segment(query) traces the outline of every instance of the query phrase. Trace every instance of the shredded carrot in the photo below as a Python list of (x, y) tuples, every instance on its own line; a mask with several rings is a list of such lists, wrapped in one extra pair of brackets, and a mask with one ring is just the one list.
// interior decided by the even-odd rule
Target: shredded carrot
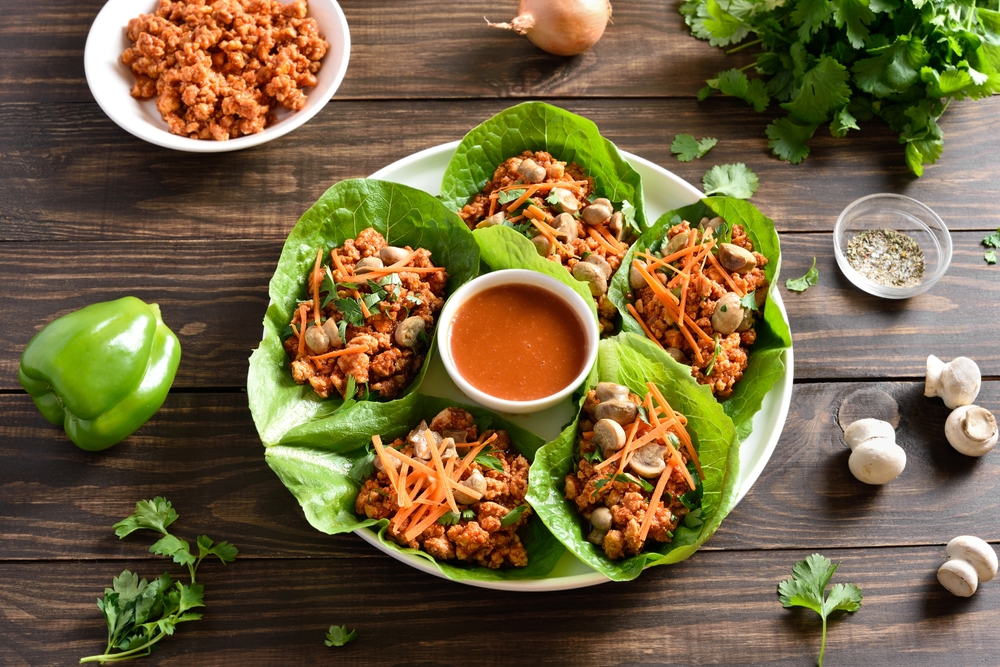
[(673, 460), (664, 469), (661, 473), (648, 504), (647, 510), (640, 528), (639, 539), (640, 543), (645, 541), (649, 531), (656, 510), (658, 506), (667, 482), (673, 470)]
[(697, 454), (689, 435), (675, 412), (663, 396), (658, 387), (651, 382), (647, 382), (647, 386), (650, 390), (656, 400), (664, 410), (668, 418), (677, 424), (676, 435), (687, 451), (689, 456), (694, 462), (700, 478), (704, 480), (704, 475), (699, 462)]
[[(595, 465), (594, 469), (599, 470), (604, 468), (614, 462), (619, 460), (623, 457), (626, 450), (630, 449), (635, 450), (661, 436), (666, 432), (669, 424), (661, 424), (659, 428), (654, 428), (639, 438), (627, 443), (627, 445), (613, 455)], [(636, 429), (640, 420), (638, 418), (632, 425)]]
[(635, 436), (641, 419), (637, 416), (628, 434), (626, 442), (622, 450), (622, 455), (616, 475), (623, 473), (626, 465), (631, 457), (632, 452), (637, 448), (634, 444), (635, 440)]
[(406, 489), (408, 482), (409, 465), (407, 463), (403, 463), (399, 472), (399, 482), (396, 489), (397, 499), (397, 504), (401, 507), (406, 507), (412, 504), (407, 493)]
[(705, 336), (704, 332), (700, 330), (688, 316), (682, 318), (677, 310), (678, 305), (677, 298), (663, 287), (656, 278), (651, 275), (639, 262), (633, 261), (634, 265), (650, 287), (657, 299), (664, 307), (666, 311), (678, 324), (678, 328), (691, 346), (699, 363), (703, 363), (704, 359), (701, 354), (700, 348), (695, 342), (684, 324), (685, 320)]
[(362, 353), (369, 349), (364, 345), (356, 345), (325, 353), (321, 355), (311, 356), (310, 360), (321, 360), (339, 357), (345, 355)]
[(439, 485), (443, 488), (445, 496), (449, 506), (453, 512), (458, 513), (459, 511), (458, 506), (452, 494), (451, 487), (448, 483), (449, 479), (445, 472), (440, 453), (430, 430), (426, 430), (423, 434), (424, 439), (431, 451), (433, 461), (438, 474)]
[[(394, 516), (391, 521), (393, 528), (398, 532), (404, 521), (418, 510), (422, 508), (426, 508), (426, 502), (422, 501), (412, 500), (410, 505), (399, 510)], [(426, 477), (419, 477), (410, 493), (414, 498), (418, 494), (427, 479)]]
[(491, 194), (490, 199), (490, 205), (489, 212), (487, 216), (488, 218), (495, 214), (496, 210), (496, 206), (498, 202), (498, 197)]
[(342, 263), (340, 258), (335, 247), (331, 251), (331, 258), (337, 270), (338, 274), (338, 281), (342, 280), (350, 275)]
[(628, 311), (637, 321), (649, 339), (662, 349), (665, 349), (660, 341), (655, 337), (633, 305), (629, 303), (627, 306)]
[(573, 253), (567, 249), (565, 247), (555, 236), (554, 231), (548, 225), (541, 221), (533, 219), (531, 219), (532, 224), (538, 229), (540, 233), (546, 237), (556, 248), (564, 251), (573, 256)]
[(609, 230), (602, 224), (596, 226), (596, 228), (599, 232), (608, 242), (610, 244), (615, 247), (615, 256), (622, 256), (627, 248), (611, 234)]
[(345, 283), (365, 283), (370, 279), (383, 277), (389, 274), (404, 272), (420, 274), (438, 273), (446, 270), (445, 267), (414, 267), (390, 265), (386, 267), (374, 268), (364, 274), (349, 276), (339, 281)]
[(300, 304), (298, 310), (301, 328), (301, 334), (299, 337), (299, 341), (297, 354), (297, 358), (303, 357), (305, 352), (305, 332), (307, 327), (306, 318), (306, 309), (305, 304)]
[(392, 464), (392, 462), (388, 457), (386, 452), (392, 448), (384, 448), (380, 435), (372, 435), (372, 442), (377, 454), (383, 465), (386, 474), (393, 486), (398, 486), (398, 478), (396, 474), (395, 468)]
[(586, 227), (588, 235), (596, 241), (608, 252), (614, 255), (618, 254), (617, 249), (612, 246), (592, 227), (588, 225)]
[(457, 471), (456, 476), (458, 479), (471, 464), (474, 460), (485, 447), (496, 439), (496, 434), (494, 433), (491, 437), (475, 446), (467, 453)]
[(319, 291), (322, 280), (321, 265), (323, 253), (321, 246), (317, 251), (313, 272), (310, 281), (312, 288), (314, 315), (315, 322), (318, 326), (321, 322)]
[(411, 541), (423, 533), (428, 528), (449, 511), (446, 505), (441, 506), (431, 509), (428, 515), (416, 525), (408, 529), (404, 535), (404, 537), (407, 541)]
[[(547, 191), (557, 187), (572, 189), (578, 185), (587, 185), (589, 181), (584, 180), (582, 181), (560, 181), (535, 184), (536, 191)], [(524, 188), (526, 184), (515, 184), (498, 188), (493, 192), (507, 191)]]
[(729, 274), (718, 262), (714, 256), (709, 253), (709, 259), (713, 265), (721, 274), (733, 291), (737, 293), (742, 298), (745, 294), (734, 282)]
[(526, 188), (524, 193), (510, 204), (508, 205), (507, 210), (510, 211), (514, 211), (527, 201), (532, 195), (540, 189), (538, 185), (531, 185)]

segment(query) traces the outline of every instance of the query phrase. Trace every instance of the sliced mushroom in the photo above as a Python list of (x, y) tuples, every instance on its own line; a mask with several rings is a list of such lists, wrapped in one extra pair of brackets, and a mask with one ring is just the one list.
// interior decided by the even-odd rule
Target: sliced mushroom
[(457, 451), (456, 443), (453, 438), (447, 437), (443, 437), (439, 447), (439, 454), (442, 460), (445, 461), (458, 456)]
[(643, 269), (646, 269), (646, 263), (640, 260), (633, 260), (629, 270), (629, 285), (632, 290), (638, 290), (648, 285), (636, 265), (637, 263), (642, 266)]
[(673, 237), (669, 239), (666, 245), (663, 249), (663, 255), (666, 256), (674, 253), (687, 245), (690, 231), (684, 231), (677, 234)]
[(561, 211), (570, 214), (576, 213), (580, 207), (580, 203), (576, 196), (569, 190), (562, 188), (553, 188), (550, 196), (554, 196)]
[(304, 335), (306, 346), (315, 354), (321, 354), (327, 352), (330, 347), (330, 341), (329, 337), (321, 326), (312, 325), (307, 327)]
[(593, 225), (599, 224), (610, 218), (614, 212), (611, 202), (605, 198), (598, 198), (582, 211), (581, 217), (586, 224)]
[(751, 252), (739, 246), (729, 243), (724, 243), (719, 246), (718, 258), (720, 263), (725, 269), (741, 274), (747, 273), (756, 267), (757, 263), (756, 259)]
[(479, 498), (467, 495), (459, 489), (454, 489), (454, 498), (457, 503), (462, 504), (470, 504), (480, 499), (487, 491), (487, 480), (479, 470), (473, 470), (469, 477), (462, 481), (460, 485), (479, 493)]
[(546, 178), (546, 169), (530, 158), (525, 158), (518, 166), (516, 171), (526, 182), (533, 183), (540, 183)]
[(689, 361), (686, 355), (679, 348), (673, 347), (669, 347), (664, 350), (678, 363), (689, 364)]
[(612, 515), (610, 510), (606, 507), (599, 507), (593, 510), (589, 519), (594, 529), (594, 530), (604, 533), (611, 529), (612, 521)]
[(625, 229), (624, 218), (623, 214), (619, 211), (612, 214), (609, 222), (608, 223), (608, 227), (615, 239), (620, 241), (623, 238)]
[(595, 416), (599, 419), (610, 419), (622, 425), (631, 424), (635, 419), (638, 412), (637, 406), (630, 400), (626, 398), (603, 401), (596, 406), (594, 410)]
[(592, 252), (584, 261), (586, 263), (592, 264), (597, 267), (603, 274), (606, 280), (610, 280), (612, 272), (612, 268), (605, 258), (600, 255)]
[[(381, 472), (385, 472), (385, 467), (380, 457), (375, 457), (373, 464), (375, 469)], [(398, 459), (389, 456), (389, 460), (394, 470), (399, 470), (401, 466), (401, 461)]]
[(426, 434), (430, 432), (434, 447), (439, 446), (443, 439), (439, 433), (425, 429), (419, 432), (415, 431), (411, 433), (410, 439), (414, 448), (414, 455), (423, 460), (427, 461), (431, 460), (433, 456), (430, 447), (431, 443), (428, 443)]
[(423, 440), (423, 433), (429, 428), (426, 420), (422, 420), (408, 435), (406, 438), (407, 442), (415, 446), (418, 440)]
[(946, 421), (945, 428), (946, 438), (953, 448), (964, 455), (977, 457), (987, 454), (994, 448), (998, 441), (998, 427), (997, 420), (991, 412), (981, 407), (973, 405), (965, 405), (957, 408), (951, 413)]
[(604, 418), (599, 420), (594, 426), (593, 431), (592, 442), (597, 446), (601, 448), (602, 453), (606, 456), (611, 452), (621, 449), (625, 444), (627, 437), (621, 424), (611, 419)]
[(665, 463), (664, 456), (667, 451), (667, 448), (651, 442), (636, 450), (629, 462), (629, 467), (639, 476), (645, 478), (652, 478), (657, 476), (662, 472), (665, 467)]
[(409, 256), (410, 252), (402, 248), (388, 245), (382, 247), (379, 252), (379, 256), (385, 265), (391, 265), (403, 260)]
[(734, 292), (727, 292), (717, 303), (711, 319), (712, 328), (721, 335), (729, 335), (736, 331), (742, 321), (744, 316), (742, 307), (740, 303), (740, 297)]
[(552, 225), (556, 232), (557, 239), (568, 242), (574, 241), (578, 239), (578, 228), (577, 223), (574, 217), (567, 213), (560, 213), (554, 220)]
[(455, 443), (462, 444), (467, 442), (468, 433), (466, 429), (442, 429), (442, 437), (454, 439)]
[(754, 323), (754, 319), (753, 310), (749, 308), (744, 308), (743, 318), (740, 324), (737, 328), (737, 331), (742, 332), (746, 331), (752, 328)]
[(333, 318), (329, 318), (323, 323), (322, 328), (329, 340), (330, 347), (334, 348), (338, 348), (342, 346), (343, 342), (339, 332), (339, 328), (337, 323)]
[(505, 213), (502, 210), (488, 217), (481, 221), (476, 225), (476, 229), (481, 229), (504, 224), (503, 223), (505, 218)]
[(424, 319), (418, 316), (411, 316), (403, 320), (397, 327), (395, 331), (394, 338), (397, 344), (403, 347), (414, 349), (418, 346), (420, 336), (424, 333), (426, 326)]
[(602, 546), (604, 540), (606, 536), (606, 532), (602, 532), (594, 529), (586, 536), (586, 540), (591, 543), (597, 546)]
[(719, 217), (715, 217), (710, 220), (704, 217), (700, 225), (706, 232), (710, 231), (713, 237), (717, 237), (718, 230), (725, 222), (723, 218)]
[(547, 257), (553, 253), (553, 246), (549, 239), (543, 235), (540, 234), (531, 238), (531, 241), (539, 255), (543, 257)]
[(763, 309), (765, 304), (768, 292), (768, 284), (766, 280), (757, 287), (754, 294), (756, 303), (758, 310)]
[(630, 391), (626, 386), (620, 384), (609, 382), (599, 382), (595, 388), (595, 393), (597, 398), (600, 402), (618, 399), (628, 399)]
[(354, 269), (354, 274), (359, 275), (370, 272), (374, 269), (384, 268), (384, 264), (382, 259), (378, 257), (366, 257), (357, 262)]
[(600, 296), (606, 293), (608, 288), (607, 279), (602, 270), (593, 264), (585, 262), (578, 262), (573, 268), (572, 274), (575, 278), (587, 283), (593, 296)]

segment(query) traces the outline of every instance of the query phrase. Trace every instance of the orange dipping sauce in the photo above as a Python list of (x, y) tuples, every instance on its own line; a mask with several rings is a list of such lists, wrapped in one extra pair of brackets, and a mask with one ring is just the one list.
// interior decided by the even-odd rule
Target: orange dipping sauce
[(450, 346), (451, 354), (459, 374), (473, 386), (486, 394), (506, 400), (527, 401), (547, 397), (568, 387), (584, 369), (588, 355), (586, 331), (576, 312), (557, 294), (533, 285), (499, 285), (475, 294), (459, 307), (451, 325)]

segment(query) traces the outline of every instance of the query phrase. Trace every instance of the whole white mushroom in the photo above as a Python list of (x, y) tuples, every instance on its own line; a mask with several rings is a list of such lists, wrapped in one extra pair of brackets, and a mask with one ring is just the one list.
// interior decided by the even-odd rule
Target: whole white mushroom
[(882, 485), (892, 481), (898, 477), (906, 466), (906, 453), (895, 441), (895, 432), (890, 423), (875, 419), (863, 419), (852, 423), (844, 430), (845, 441), (852, 450), (849, 460), (849, 467), (853, 475), (861, 482), (874, 485)]
[(989, 411), (976, 405), (966, 405), (957, 408), (951, 413), (946, 421), (945, 428), (946, 437), (952, 447), (964, 455), (977, 457), (985, 455), (993, 449), (998, 441), (998, 426), (995, 416)]
[(945, 548), (949, 558), (938, 570), (937, 577), (940, 583), (955, 596), (968, 597), (975, 593), (980, 582), (987, 582), (994, 578), (998, 569), (998, 559), (996, 553), (988, 543), (978, 537), (963, 535), (952, 539)]
[(954, 409), (961, 406), (970, 405), (975, 401), (981, 387), (981, 376), (980, 369), (974, 361), (966, 357), (957, 357), (946, 364), (934, 355), (929, 355), (927, 359), (924, 395), (928, 397), (940, 396), (947, 407)]

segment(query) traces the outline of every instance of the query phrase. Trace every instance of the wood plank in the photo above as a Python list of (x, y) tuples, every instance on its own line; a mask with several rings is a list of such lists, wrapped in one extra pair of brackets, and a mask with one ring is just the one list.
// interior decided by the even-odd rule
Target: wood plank
[[(181, 153), (146, 144), (121, 130), (94, 104), (0, 104), (0, 125), (8, 129), (0, 143), (0, 240), (77, 240), (158, 238), (284, 238), (299, 216), (332, 184), (349, 177), (362, 177), (419, 150), (459, 139), (475, 125), (512, 104), (511, 100), (432, 101), (332, 102), (311, 122), (287, 136), (263, 146), (234, 153), (203, 155)], [(1000, 170), (1000, 134), (983, 132), (983, 119), (1000, 114), (1000, 98), (953, 104), (942, 123), (948, 143), (943, 157), (919, 180), (908, 175), (897, 136), (886, 126), (874, 124), (842, 141), (822, 136), (815, 139), (811, 157), (798, 166), (771, 157), (764, 131), (769, 119), (735, 100), (552, 100), (593, 120), (621, 148), (645, 157), (699, 186), (704, 173), (715, 164), (744, 162), (759, 174), (761, 186), (753, 201), (784, 231), (829, 231), (843, 208), (857, 197), (885, 190), (911, 196), (936, 209), (952, 229), (994, 229), (1000, 226), (1000, 193), (982, 175)], [(719, 145), (702, 160), (680, 164), (668, 150), (676, 133), (718, 137)]]
[[(0, 560), (55, 559), (83, 560), (129, 556), (149, 543), (140, 537), (118, 540), (109, 526), (130, 513), (136, 500), (162, 495), (173, 501), (181, 517), (177, 531), (192, 537), (201, 533), (234, 542), (246, 556), (273, 558), (375, 556), (377, 552), (352, 536), (327, 537), (310, 528), (292, 497), (267, 466), (242, 393), (173, 393), (152, 420), (124, 443), (98, 454), (80, 451), (38, 413), (26, 395), (0, 395), (0, 443), (0, 524), (4, 537)], [(796, 384), (785, 430), (763, 475), (706, 546), (710, 550), (797, 549), (944, 544), (957, 534), (973, 534), (1000, 541), (1000, 454), (974, 459), (955, 453), (943, 438), (943, 427), (948, 411), (939, 400), (922, 397), (922, 383)], [(859, 390), (884, 390), (896, 400), (901, 417), (897, 440), (908, 454), (907, 468), (897, 481), (882, 488), (863, 485), (851, 476), (837, 416), (841, 403)], [(1000, 414), (1000, 382), (987, 382), (977, 404)]]
[[(594, 49), (576, 58), (561, 58), (544, 53), (523, 38), (487, 27), (483, 16), (499, 22), (513, 18), (516, 3), (501, 5), (485, 0), (475, 0), (449, 5), (423, 0), (403, 2), (367, 2), (363, 0), (344, 0), (341, 4), (349, 24), (352, 46), (350, 65), (337, 97), (341, 99), (431, 98), (566, 96), (641, 97), (693, 97), (706, 78), (731, 67), (741, 67), (749, 61), (744, 53), (727, 58), (722, 51), (690, 36), (677, 9), (680, 2), (653, 4), (621, 1), (614, 4), (614, 22)], [(92, 102), (84, 75), (83, 51), (90, 26), (104, 2), (100, 0), (84, 0), (68, 8), (57, 0), (12, 0), (5, 4), (5, 20), (0, 26), (0, 101)], [(157, 5), (155, 0), (137, 3), (136, 15)]]
[[(245, 388), (248, 356), (259, 342), (263, 315), (267, 302), (267, 285), (281, 251), (281, 241), (267, 241), (184, 241), (43, 243), (0, 243), (0, 309), (19, 316), (0, 319), (0, 390), (19, 390), (15, 371), (24, 346), (35, 332), (57, 317), (94, 302), (130, 294), (161, 305), (166, 323), (178, 334), (183, 350), (175, 388)], [(804, 293), (791, 293), (780, 287), (790, 317), (795, 349), (795, 377), (801, 379), (922, 378), (928, 353), (947, 358), (964, 355), (975, 359), (987, 376), (1000, 376), (1000, 354), (993, 338), (982, 333), (1000, 328), (1000, 312), (982, 305), (1000, 301), (999, 266), (989, 266), (982, 259), (981, 232), (953, 233), (955, 253), (950, 270), (930, 292), (906, 301), (881, 300), (854, 289), (835, 265), (830, 234), (783, 234), (783, 278), (803, 275), (816, 255), (820, 283)]]
[[(198, 664), (208, 667), (245, 663), (250, 654), (254, 665), (323, 664), (331, 661), (347, 665), (521, 664), (528, 654), (532, 665), (604, 665), (613, 664), (790, 666), (813, 664), (819, 649), (820, 619), (811, 610), (782, 608), (775, 593), (778, 582), (789, 577), (793, 563), (807, 554), (799, 551), (699, 553), (686, 562), (645, 572), (637, 581), (589, 589), (533, 595), (477, 589), (435, 579), (388, 559), (280, 561), (241, 560), (224, 568), (208, 562), (199, 572), (208, 603), (203, 620), (182, 625), (173, 638), (166, 638), (150, 665)], [(826, 653), (827, 665), (868, 665), (931, 664), (949, 667), (1000, 663), (994, 628), (1000, 623), (1000, 584), (986, 582), (972, 599), (956, 599), (936, 583), (934, 573), (945, 558), (942, 547), (903, 549), (830, 550), (825, 554), (841, 564), (832, 581), (857, 583), (865, 594), (862, 608), (854, 614), (839, 614), (830, 622)], [(107, 632), (93, 601), (123, 568), (137, 569), (142, 576), (156, 576), (165, 568), (162, 560), (93, 562), (0, 564), (0, 594), (6, 621), (0, 625), (0, 662), (11, 667), (66, 664), (103, 649)], [(330, 623), (358, 630), (357, 642), (332, 650), (322, 643)]]

